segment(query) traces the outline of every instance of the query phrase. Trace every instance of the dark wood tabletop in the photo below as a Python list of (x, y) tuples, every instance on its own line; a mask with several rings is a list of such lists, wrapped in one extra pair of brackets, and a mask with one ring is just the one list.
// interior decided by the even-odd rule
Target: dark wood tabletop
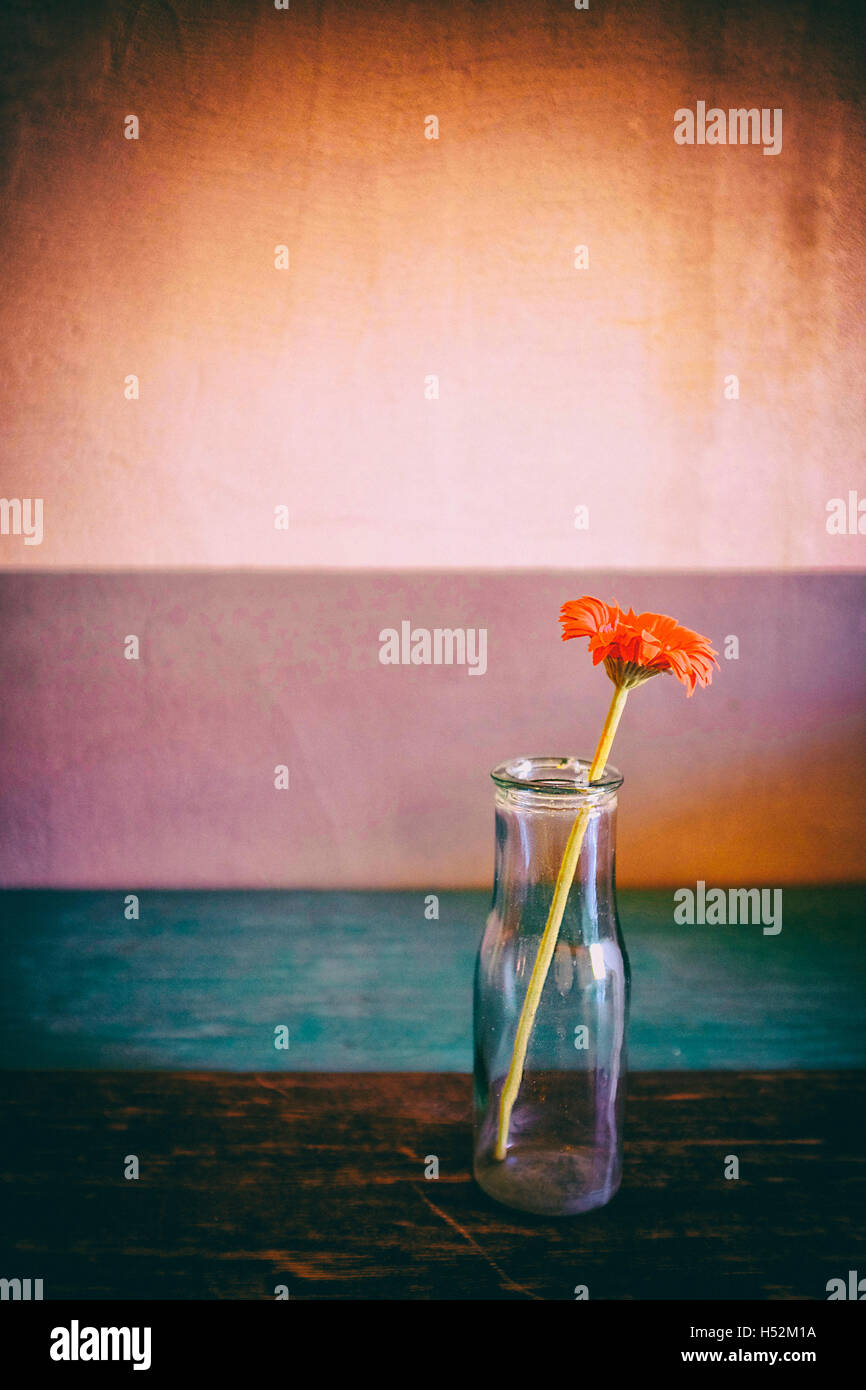
[[(45, 1299), (273, 1299), (280, 1284), (296, 1299), (572, 1299), (581, 1284), (592, 1299), (827, 1299), (826, 1281), (866, 1268), (863, 1227), (866, 1168), (862, 1143), (866, 1072), (637, 1073), (629, 1079), (625, 1176), (621, 1190), (606, 1209), (571, 1218), (542, 1219), (496, 1206), (471, 1180), (470, 1078), (459, 1074), (38, 1072), (0, 1073), (6, 1122), (0, 1152), (4, 1277), (43, 1278)], [(724, 1178), (728, 1154), (739, 1158), (739, 1179)], [(439, 1179), (423, 1176), (431, 1154), (439, 1158)], [(124, 1177), (130, 1154), (138, 1157), (139, 1178)]]

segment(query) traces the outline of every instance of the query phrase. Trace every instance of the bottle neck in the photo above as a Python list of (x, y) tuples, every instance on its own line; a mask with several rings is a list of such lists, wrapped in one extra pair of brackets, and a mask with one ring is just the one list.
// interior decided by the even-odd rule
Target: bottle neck
[(549, 903), (576, 817), (586, 816), (586, 825), (567, 906), (571, 918), (615, 917), (615, 872), (616, 794), (594, 798), (515, 795), (496, 793), (496, 850), (494, 902), (501, 915), (536, 920), (544, 903)]

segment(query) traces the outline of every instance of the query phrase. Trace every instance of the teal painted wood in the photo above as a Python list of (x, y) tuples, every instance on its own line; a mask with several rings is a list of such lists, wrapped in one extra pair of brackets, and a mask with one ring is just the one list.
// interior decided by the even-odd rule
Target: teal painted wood
[[(152, 892), (140, 894), (140, 921), (125, 920), (123, 892), (7, 892), (0, 894), (3, 966), (0, 990), (0, 1065), (9, 1068), (140, 1068), (254, 1070), (470, 1071), (471, 1067), (471, 989), (475, 954), (488, 907), (486, 893), (441, 893), (439, 921), (425, 920), (423, 892)], [(783, 930), (778, 936), (764, 936), (760, 926), (676, 926), (672, 893), (620, 891), (620, 912), (633, 974), (630, 1064), (633, 1069), (812, 1069), (866, 1066), (864, 954), (861, 939), (866, 889), (853, 887), (784, 890)], [(290, 1029), (289, 1051), (274, 1049), (274, 1029), (283, 1023)]]

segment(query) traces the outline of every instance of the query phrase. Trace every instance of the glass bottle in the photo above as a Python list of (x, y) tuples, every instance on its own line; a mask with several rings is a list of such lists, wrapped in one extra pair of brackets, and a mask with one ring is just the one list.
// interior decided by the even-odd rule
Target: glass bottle
[[(609, 765), (595, 783), (588, 785), (589, 762), (575, 758), (524, 757), (501, 764), (491, 774), (495, 787), (495, 876), (493, 901), (477, 957), (474, 1002), (474, 1171), (477, 1182), (492, 1197), (508, 1206), (545, 1215), (570, 1215), (604, 1205), (616, 1193), (621, 1179), (623, 1113), (630, 972), (618, 921), (614, 874), (616, 797), (622, 777)], [(571, 828), (582, 811), (588, 823), (551, 961), (531, 1027), (520, 1085), (506, 1126), (500, 1113), (500, 1098), (511, 1061), (528, 982), (548, 916), (556, 878)], [(497, 1135), (506, 1156), (497, 1159)]]

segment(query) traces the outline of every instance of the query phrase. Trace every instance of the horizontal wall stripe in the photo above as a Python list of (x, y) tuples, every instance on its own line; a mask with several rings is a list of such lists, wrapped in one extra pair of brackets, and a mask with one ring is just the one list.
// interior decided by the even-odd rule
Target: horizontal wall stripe
[[(363, 573), (239, 574), (6, 575), (0, 578), (0, 883), (9, 887), (112, 887), (483, 888), (491, 880), (493, 837), (491, 767), (520, 753), (592, 754), (608, 703), (611, 684), (577, 641), (562, 643), (557, 616), (562, 602), (586, 592), (673, 615), (739, 657), (721, 660), (713, 685), (689, 698), (671, 677), (660, 677), (631, 694), (612, 757), (626, 778), (619, 796), (618, 877), (623, 886), (686, 886), (699, 880), (745, 886), (862, 880), (866, 577), (853, 575), (707, 575)], [(473, 676), (468, 665), (382, 665), (380, 632), (453, 629), (486, 634), (485, 674)], [(138, 660), (124, 658), (128, 636), (139, 639)], [(275, 788), (276, 767), (287, 768), (288, 789)]]

